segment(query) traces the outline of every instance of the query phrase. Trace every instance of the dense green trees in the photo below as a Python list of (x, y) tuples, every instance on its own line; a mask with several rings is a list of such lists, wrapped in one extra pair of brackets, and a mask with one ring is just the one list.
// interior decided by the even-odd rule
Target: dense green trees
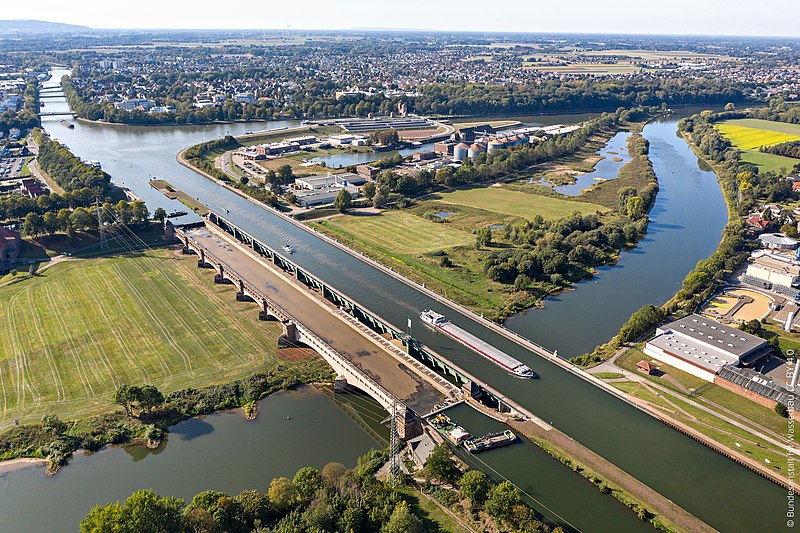
[(156, 494), (151, 490), (141, 490), (132, 494), (123, 504), (115, 503), (93, 508), (81, 524), (81, 532), (86, 533), (137, 533), (141, 532), (156, 533), (179, 533), (182, 529), (182, 514), (183, 502), (173, 497), (162, 497)]
[[(124, 502), (95, 507), (81, 523), (81, 531), (85, 533), (183, 532), (234, 533), (260, 530), (296, 532), (303, 531), (359, 531), (370, 532), (385, 531), (403, 533), (423, 531), (421, 521), (401, 498), (401, 494), (374, 477), (376, 463), (369, 461), (359, 461), (359, 467), (349, 470), (326, 465), (327, 477), (311, 467), (299, 470), (292, 481), (285, 477), (273, 478), (266, 493), (253, 490), (244, 491), (234, 497), (220, 491), (205, 491), (195, 495), (188, 505), (178, 499), (161, 497), (149, 490), (136, 492)], [(385, 455), (379, 453), (379, 464), (385, 460)]]
[(468, 470), (460, 479), (458, 485), (461, 492), (464, 497), (469, 500), (472, 506), (476, 506), (483, 505), (487, 498), (492, 484), (487, 475), (479, 470)]
[(450, 450), (447, 444), (437, 444), (431, 452), (425, 465), (425, 473), (428, 478), (447, 483), (451, 483), (455, 482), (459, 473), (457, 469)]
[(34, 138), (39, 148), (37, 161), (43, 170), (52, 176), (57, 183), (68, 192), (84, 188), (88, 188), (94, 196), (104, 199), (110, 196), (112, 187), (110, 176), (101, 169), (87, 165), (59, 143), (51, 139), (49, 135), (38, 129), (34, 131)]
[[(175, 106), (176, 113), (152, 113), (116, 109), (112, 104), (92, 103), (91, 98), (99, 95), (93, 90), (96, 83), (125, 81), (134, 84), (135, 78), (117, 74), (93, 77), (91, 84), (78, 83), (65, 76), (61, 85), (73, 111), (83, 118), (133, 124), (186, 124), (225, 120), (247, 120), (277, 117), (335, 117), (346, 116), (365, 117), (370, 113), (384, 115), (397, 109), (398, 104), (403, 103), (416, 113), (449, 115), (526, 114), (580, 110), (602, 110), (649, 105), (705, 104), (747, 101), (748, 88), (721, 78), (703, 75), (690, 77), (661, 75), (611, 79), (547, 80), (517, 84), (472, 83), (466, 82), (428, 83), (419, 87), (421, 95), (416, 97), (386, 97), (382, 94), (362, 94), (336, 99), (335, 92), (340, 89), (340, 84), (328, 79), (305, 79), (302, 73), (286, 71), (281, 75), (297, 78), (296, 88), (285, 90), (286, 103), (270, 99), (260, 99), (252, 104), (244, 104), (229, 100), (220, 105), (200, 109), (192, 106), (195, 90), (189, 89), (198, 78), (206, 77), (209, 73), (154, 73), (149, 75), (151, 81), (157, 85), (152, 94), (159, 102)], [(270, 69), (249, 68), (212, 73), (216, 77), (235, 79), (239, 76), (274, 79), (278, 73)]]
[(134, 409), (150, 412), (164, 402), (164, 395), (155, 387), (151, 385), (138, 386), (136, 385), (121, 385), (114, 394), (114, 402), (124, 408), (128, 416), (133, 416)]
[(653, 305), (646, 305), (635, 312), (623, 326), (620, 331), (619, 337), (622, 342), (628, 342), (634, 340), (656, 326), (664, 317), (663, 311), (659, 308)]
[(348, 211), (352, 205), (352, 197), (350, 192), (346, 189), (342, 189), (337, 195), (335, 199), (334, 204), (335, 209), (341, 213), (344, 213)]

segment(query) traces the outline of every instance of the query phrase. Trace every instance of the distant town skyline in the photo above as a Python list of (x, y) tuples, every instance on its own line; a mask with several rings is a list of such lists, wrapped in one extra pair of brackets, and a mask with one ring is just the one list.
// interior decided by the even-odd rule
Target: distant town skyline
[(123, 29), (275, 29), (344, 30), (362, 28), (410, 29), (450, 31), (604, 33), (770, 36), (800, 37), (800, 11), (795, 0), (775, 0), (769, 3), (769, 9), (761, 9), (748, 0), (673, 0), (665, 4), (653, 4), (651, 10), (641, 3), (628, 0), (569, 0), (565, 2), (551, 3), (516, 0), (494, 3), (483, 0), (464, 0), (454, 3), (435, 3), (424, 0), (384, 3), (355, 0), (339, 5), (320, 0), (307, 0), (299, 4), (268, 2), (263, 4), (237, 5), (235, 9), (206, 0), (194, 2), (161, 2), (153, 0), (139, 0), (136, 9), (109, 9), (107, 4), (91, 0), (76, 0), (67, 3), (56, 0), (41, 0), (16, 11), (15, 18), (67, 23), (99, 28)]

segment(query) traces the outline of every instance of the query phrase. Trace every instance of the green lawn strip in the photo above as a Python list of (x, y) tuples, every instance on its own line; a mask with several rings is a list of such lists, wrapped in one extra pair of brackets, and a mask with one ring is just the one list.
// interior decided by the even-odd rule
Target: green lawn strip
[(614, 382), (610, 382), (610, 384), (621, 390), (622, 390), (631, 395), (659, 406), (665, 408), (671, 412), (675, 411), (675, 407), (668, 402), (663, 398), (655, 395), (650, 389), (639, 383), (630, 381), (616, 381)]
[[(727, 447), (745, 453), (763, 463), (764, 458), (769, 459), (771, 466), (780, 465), (786, 454), (778, 450), (771, 444), (758, 437), (692, 405), (682, 400), (676, 395), (667, 395), (662, 398), (656, 396), (639, 383), (631, 382), (611, 382), (612, 385), (638, 398), (655, 404), (669, 411), (667, 414)], [(742, 448), (737, 448), (733, 442), (739, 442)], [(751, 442), (759, 442), (763, 447), (757, 446)], [(678, 410), (676, 406), (685, 412)]]
[[(716, 410), (715, 404), (732, 411), (751, 423), (782, 435), (786, 432), (786, 420), (772, 410), (714, 384), (701, 379), (656, 360), (659, 369), (677, 381), (687, 389), (697, 391), (692, 398), (699, 403), (709, 402), (706, 407)], [(649, 361), (653, 359), (636, 348), (632, 348), (616, 360), (616, 364), (621, 367), (634, 372), (636, 362), (643, 359)], [(686, 398), (686, 392), (678, 388), (664, 377), (648, 376), (641, 374), (645, 378), (675, 392), (681, 397)]]
[(277, 361), (275, 354), (279, 326), (258, 321), (252, 305), (234, 300), (233, 289), (202, 279), (207, 272), (195, 269), (192, 259), (176, 258), (172, 250), (156, 250), (132, 257), (115, 257), (67, 262), (54, 266), (32, 279), (0, 288), (0, 320), (11, 326), (0, 333), (0, 427), (7, 427), (13, 418), (29, 421), (37, 420), (45, 413), (57, 413), (63, 418), (77, 418), (112, 410), (111, 395), (119, 383), (153, 383), (166, 392), (221, 383), (273, 367)]
[(28, 165), (32, 159), (33, 161), (33, 157), (26, 157), (20, 173), (21, 176), (28, 176), (32, 173), (31, 172)]
[[(369, 245), (362, 240), (362, 236), (350, 233), (336, 225), (330, 225), (328, 221), (314, 222), (316, 228), (357, 251), (362, 252), (408, 277), (462, 304), (487, 313), (492, 313), (502, 306), (505, 299), (501, 285), (486, 280), (481, 271), (473, 272), (468, 268), (446, 268), (410, 255), (397, 253), (383, 248)], [(464, 250), (464, 254), (454, 258), (454, 263), (461, 265), (464, 257), (470, 255), (470, 251)], [(497, 285), (499, 289), (488, 292), (488, 285)]]
[(742, 162), (746, 162), (754, 164), (758, 166), (761, 172), (767, 172), (769, 171), (779, 173), (785, 171), (790, 172), (796, 164), (800, 163), (800, 159), (798, 159), (752, 150), (747, 150), (742, 152), (740, 159)]
[(357, 235), (359, 240), (370, 246), (386, 250), (390, 248), (394, 251), (407, 254), (417, 254), (472, 244), (476, 241), (474, 236), (443, 223), (435, 223), (406, 211), (394, 210), (375, 215), (343, 216), (328, 220), (325, 225), (351, 235)]
[(531, 193), (527, 193), (500, 187), (478, 187), (480, 188), (463, 189), (432, 195), (430, 199), (436, 199), (447, 204), (463, 205), (518, 217), (530, 219), (537, 215), (552, 220), (562, 218), (575, 212), (590, 213), (608, 210), (604, 206)]
[(614, 372), (597, 372), (599, 373), (594, 373), (593, 375), (601, 379), (616, 379), (623, 378), (625, 374)]
[(436, 502), (432, 501), (432, 497), (427, 497), (414, 488), (407, 486), (400, 486), (396, 489), (403, 495), (403, 499), (411, 506), (415, 514), (423, 519), (424, 531), (434, 533), (438, 532), (445, 533), (470, 533), (470, 531), (462, 526), (452, 517), (443, 510)]
[(746, 419), (766, 428), (780, 435), (785, 435), (787, 431), (787, 420), (779, 415), (772, 409), (763, 406), (716, 385), (712, 385), (701, 390), (695, 398), (700, 401), (705, 400), (730, 410), (742, 416)]
[[(772, 449), (766, 449), (758, 447), (750, 442), (745, 442), (740, 438), (732, 436), (720, 430), (715, 429), (696, 422), (685, 420), (684, 423), (704, 434), (733, 451), (737, 451), (785, 475), (787, 470), (787, 457), (786, 453), (777, 452)], [(734, 444), (738, 442), (740, 446), (739, 448)], [(766, 463), (764, 459), (770, 460), (770, 463)]]
[[(708, 382), (692, 375), (669, 366), (657, 360), (655, 363), (661, 371), (671, 377), (687, 390), (696, 390), (708, 385)], [(642, 360), (651, 361), (654, 359), (645, 354), (638, 348), (631, 348), (615, 361), (616, 365), (633, 372), (638, 372), (635, 367), (636, 363)], [(682, 394), (686, 392), (681, 389), (664, 377), (650, 376), (642, 374), (642, 376), (652, 381)]]

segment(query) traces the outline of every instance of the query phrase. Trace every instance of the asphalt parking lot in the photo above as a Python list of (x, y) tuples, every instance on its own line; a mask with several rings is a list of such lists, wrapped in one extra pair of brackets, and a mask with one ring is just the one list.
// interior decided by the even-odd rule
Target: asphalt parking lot
[(14, 157), (10, 158), (6, 158), (0, 159), (0, 180), (16, 179), (20, 177), (25, 161), (25, 157)]

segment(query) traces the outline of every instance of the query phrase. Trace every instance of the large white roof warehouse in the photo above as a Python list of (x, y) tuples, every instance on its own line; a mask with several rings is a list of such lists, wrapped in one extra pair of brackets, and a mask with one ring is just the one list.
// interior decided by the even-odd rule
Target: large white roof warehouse
[(660, 361), (708, 381), (712, 381), (721, 368), (726, 365), (747, 365), (770, 351), (770, 346), (761, 338), (738, 330), (734, 325), (726, 325), (696, 314), (692, 314), (673, 322), (663, 325), (656, 330), (656, 336), (645, 343), (644, 352)]

